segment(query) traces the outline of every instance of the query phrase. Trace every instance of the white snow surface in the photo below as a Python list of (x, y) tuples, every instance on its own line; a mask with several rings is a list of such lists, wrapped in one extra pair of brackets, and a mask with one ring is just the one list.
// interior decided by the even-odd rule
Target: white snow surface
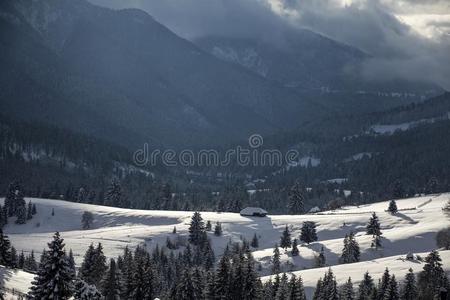
[[(265, 218), (241, 216), (237, 213), (201, 212), (203, 219), (214, 223), (218, 221), (222, 223), (223, 237), (215, 237), (212, 232), (208, 233), (217, 257), (221, 254), (228, 241), (250, 240), (256, 232), (259, 238), (259, 249), (253, 249), (254, 257), (262, 267), (261, 276), (270, 275), (271, 261), (274, 245), (280, 241), (281, 233), (288, 224), (293, 238), (299, 238), (301, 225), (305, 221), (313, 221), (317, 223), (318, 242), (299, 246), (300, 253), (299, 257), (292, 257), (289, 249), (280, 251), (283, 271), (299, 271), (303, 278), (307, 287), (312, 287), (319, 276), (323, 276), (325, 269), (312, 269), (315, 257), (323, 246), (328, 266), (332, 266), (341, 283), (350, 275), (356, 283), (367, 269), (375, 277), (387, 267), (402, 276), (411, 266), (415, 270), (421, 270), (422, 264), (418, 262), (404, 262), (397, 259), (409, 252), (420, 253), (424, 257), (426, 253), (436, 248), (435, 236), (438, 231), (450, 226), (450, 218), (442, 209), (450, 198), (450, 194), (439, 194), (400, 200), (396, 201), (399, 211), (396, 215), (387, 214), (388, 201), (365, 205), (344, 207), (338, 210), (304, 215), (269, 215)], [(37, 258), (47, 245), (55, 231), (59, 231), (65, 240), (66, 248), (73, 250), (77, 266), (81, 264), (82, 258), (89, 244), (101, 242), (107, 257), (115, 257), (122, 253), (126, 245), (132, 248), (143, 243), (150, 249), (158, 243), (164, 246), (167, 237), (174, 238), (178, 235), (187, 236), (189, 223), (193, 212), (183, 211), (165, 211), (124, 209), (56, 200), (27, 198), (37, 205), (38, 214), (25, 225), (16, 225), (12, 218), (4, 229), (18, 251), (24, 250), (27, 254), (34, 249)], [(361, 249), (361, 263), (345, 265), (338, 265), (338, 259), (342, 249), (344, 236), (351, 231), (356, 232), (356, 237)], [(21, 289), (31, 281), (33, 275), (19, 271), (11, 271), (0, 268), (0, 280), (9, 288)], [(376, 211), (381, 223), (383, 248), (377, 251), (370, 248), (372, 237), (365, 234), (365, 227), (372, 213)], [(94, 214), (95, 221), (91, 230), (82, 230), (80, 221), (83, 211), (89, 211)], [(446, 269), (450, 268), (450, 251), (441, 251), (444, 265)], [(172, 230), (175, 225), (177, 229), (177, 235), (172, 234)], [(50, 215), (53, 207), (55, 216)]]

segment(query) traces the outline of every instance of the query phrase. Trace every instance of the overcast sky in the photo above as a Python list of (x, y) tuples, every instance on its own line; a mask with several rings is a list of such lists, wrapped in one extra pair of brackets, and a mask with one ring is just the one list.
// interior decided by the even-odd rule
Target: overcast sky
[(367, 62), (366, 75), (370, 77), (387, 79), (391, 78), (429, 79), (450, 90), (450, 0), (127, 0), (89, 0), (94, 3), (115, 8), (136, 7), (144, 10), (179, 35), (189, 39), (210, 34), (216, 35), (257, 37), (274, 35), (286, 26), (307, 28), (342, 42), (352, 45), (372, 54), (374, 58)]

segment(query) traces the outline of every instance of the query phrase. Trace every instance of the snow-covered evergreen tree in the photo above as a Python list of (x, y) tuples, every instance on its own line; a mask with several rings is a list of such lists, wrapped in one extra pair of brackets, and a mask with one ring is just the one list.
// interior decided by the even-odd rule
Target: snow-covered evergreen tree
[(292, 256), (298, 256), (299, 254), (298, 244), (298, 240), (296, 239), (293, 240), (291, 255), (292, 253)]
[(82, 229), (87, 230), (87, 229), (91, 229), (94, 218), (93, 214), (91, 212), (85, 211), (84, 212), (82, 215), (81, 223), (82, 225)]
[(341, 287), (340, 291), (340, 295), (339, 300), (353, 300), (355, 299), (355, 295), (353, 287), (353, 284), (350, 277), (349, 277), (346, 283)]
[(391, 276), (389, 272), (388, 268), (386, 268), (381, 279), (381, 280), (378, 285), (377, 292), (377, 299), (381, 299), (383, 300), (384, 295), (385, 297), (386, 292), (389, 288)]
[(118, 180), (117, 179), (113, 179), (110, 184), (107, 191), (105, 199), (104, 204), (110, 206), (123, 207), (122, 191), (121, 186)]
[(200, 213), (195, 211), (192, 217), (189, 229), (189, 242), (193, 244), (194, 245), (200, 245), (203, 240), (205, 231), (205, 226), (202, 218)]
[(411, 267), (405, 277), (403, 285), (401, 291), (401, 300), (414, 300), (418, 299), (418, 290), (417, 288), (415, 275)]
[(398, 211), (397, 204), (396, 206), (396, 202), (393, 198), (389, 203), (388, 210), (391, 214), (396, 214)]
[(221, 223), (219, 222), (217, 222), (214, 229), (214, 235), (219, 236), (223, 235), (222, 234), (222, 230)]
[(358, 290), (358, 294), (357, 299), (360, 300), (369, 300), (372, 295), (375, 288), (374, 282), (372, 278), (369, 273), (370, 272), (366, 272), (364, 275), (363, 280), (360, 282)]
[(0, 265), (9, 266), (10, 266), (11, 262), (11, 244), (7, 235), (3, 233), (3, 229), (0, 229)]
[(250, 246), (254, 248), (258, 248), (259, 246), (259, 241), (257, 236), (256, 233), (255, 233), (250, 244)]
[(300, 214), (304, 213), (304, 197), (301, 186), (299, 182), (296, 182), (289, 192), (289, 207), (288, 207), (290, 214)]
[(388, 287), (386, 290), (384, 294), (383, 300), (399, 300), (399, 298), (398, 285), (394, 275), (392, 275), (390, 279)]
[(322, 246), (318, 256), (316, 256), (315, 263), (315, 267), (324, 267), (326, 264), (326, 260), (324, 252), (324, 250), (323, 246)]
[(374, 211), (366, 227), (366, 233), (369, 235), (375, 236), (379, 236), (383, 233), (381, 233), (381, 229), (378, 217)]
[(350, 231), (350, 234), (345, 236), (344, 241), (344, 246), (342, 252), (341, 258), (340, 259), (340, 263), (351, 263), (358, 262), (360, 258), (360, 251), (359, 246), (356, 240), (355, 241), (354, 233)]
[(316, 224), (315, 222), (309, 221), (305, 221), (302, 226), (301, 231), (300, 240), (308, 244), (309, 244), (312, 242), (317, 241)]
[(27, 215), (26, 219), (29, 220), (31, 220), (33, 216), (32, 209), (33, 205), (32, 205), (31, 201), (29, 201), (27, 209)]
[(280, 273), (281, 271), (280, 253), (279, 250), (277, 243), (273, 251), (272, 262), (272, 273), (275, 274)]
[(41, 263), (38, 274), (32, 284), (30, 295), (34, 299), (54, 299), (63, 300), (68, 299), (72, 296), (74, 288), (73, 285), (73, 279), (67, 258), (64, 251), (64, 241), (60, 236), (59, 232), (55, 232), (53, 239), (48, 245), (49, 250), (42, 255), (46, 257), (41, 257)]
[(102, 295), (94, 285), (91, 285), (80, 279), (77, 279), (75, 283), (74, 288), (74, 292), (73, 299), (76, 300), (99, 300), (103, 299)]
[(447, 276), (442, 266), (442, 261), (438, 251), (434, 250), (425, 258), (425, 264), (421, 273), (419, 273), (418, 278), (419, 295), (420, 299), (432, 299), (439, 296), (440, 290), (442, 288), (449, 290), (449, 284)]
[(284, 230), (280, 239), (280, 247), (286, 249), (292, 245), (291, 236), (288, 226), (286, 225)]

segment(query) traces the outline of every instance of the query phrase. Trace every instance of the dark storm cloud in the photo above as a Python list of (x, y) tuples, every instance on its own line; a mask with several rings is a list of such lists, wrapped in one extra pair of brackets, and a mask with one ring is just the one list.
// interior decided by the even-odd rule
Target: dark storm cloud
[[(374, 57), (367, 62), (364, 75), (372, 79), (384, 79), (402, 78), (435, 82), (450, 90), (450, 47), (449, 37), (443, 36), (427, 39), (420, 35), (408, 25), (400, 21), (396, 16), (402, 13), (411, 13), (427, 11), (443, 14), (450, 13), (448, 0), (355, 0), (344, 5), (338, 0), (138, 0), (128, 1), (108, 0), (90, 0), (94, 3), (122, 9), (125, 5), (143, 9), (178, 34), (189, 39), (206, 35), (219, 35), (239, 37), (268, 37), (278, 43), (277, 37), (287, 26), (307, 28), (347, 44), (357, 47), (370, 54)], [(429, 24), (445, 28), (444, 24)]]

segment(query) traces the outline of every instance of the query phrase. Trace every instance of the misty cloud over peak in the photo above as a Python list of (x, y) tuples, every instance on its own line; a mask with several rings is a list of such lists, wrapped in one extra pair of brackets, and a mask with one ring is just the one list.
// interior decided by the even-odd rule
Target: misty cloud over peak
[[(126, 2), (115, 0), (90, 0), (92, 3), (115, 8), (136, 7), (144, 10), (179, 35), (186, 38), (191, 39), (209, 35), (231, 37), (247, 37), (270, 40), (276, 43), (283, 42), (279, 38), (287, 28), (306, 28), (341, 42), (358, 48), (372, 55), (372, 59), (367, 62), (364, 74), (372, 79), (398, 78), (419, 80), (437, 83), (446, 89), (450, 89), (450, 44), (450, 4), (445, 0), (322, 0), (150, 0), (137, 0)], [(438, 14), (439, 18), (433, 18), (430, 14)]]

